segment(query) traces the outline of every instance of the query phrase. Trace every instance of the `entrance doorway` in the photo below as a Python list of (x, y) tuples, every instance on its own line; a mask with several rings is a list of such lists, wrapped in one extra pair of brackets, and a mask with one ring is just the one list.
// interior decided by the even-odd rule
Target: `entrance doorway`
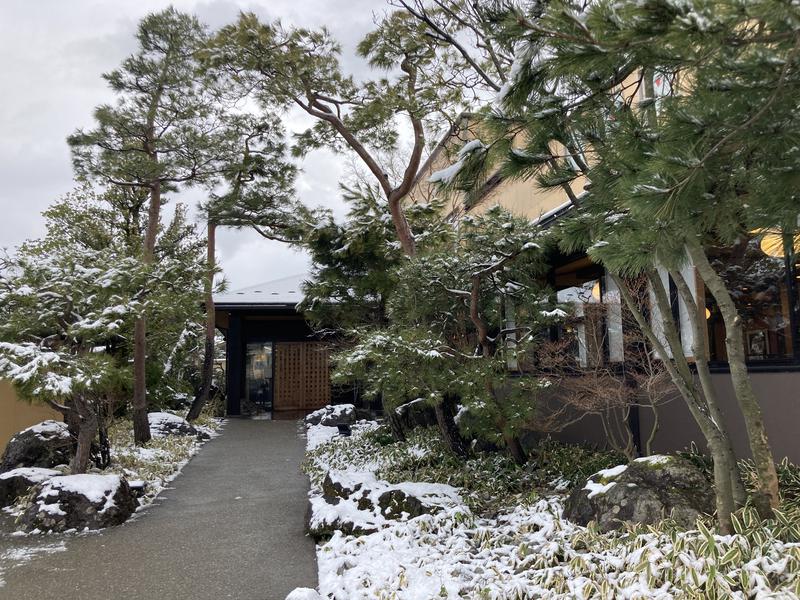
[(248, 342), (246, 349), (245, 398), (244, 404), (241, 408), (243, 414), (255, 415), (267, 413), (273, 411), (274, 379), (274, 350), (272, 342)]

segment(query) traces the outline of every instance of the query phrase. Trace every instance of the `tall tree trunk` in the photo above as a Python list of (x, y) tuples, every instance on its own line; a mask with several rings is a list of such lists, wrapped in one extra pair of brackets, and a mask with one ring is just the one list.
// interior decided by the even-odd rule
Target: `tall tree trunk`
[[(132, 404), (133, 416), (134, 442), (138, 445), (146, 444), (151, 438), (147, 414), (148, 410), (146, 382), (147, 336), (146, 316), (142, 314), (136, 319), (134, 327), (134, 379)], [(150, 266), (154, 261), (156, 240), (158, 231), (161, 205), (161, 181), (156, 181), (151, 184), (150, 191), (150, 201), (148, 211), (148, 222), (145, 236), (143, 252), (143, 263)]]
[(404, 428), (401, 419), (394, 409), (391, 408), (385, 411), (386, 417), (393, 439), (397, 442), (405, 442), (407, 438), (406, 437)]
[(724, 437), (723, 447), (721, 451), (725, 453), (730, 472), (732, 491), (735, 503), (737, 508), (744, 506), (747, 500), (747, 495), (737, 465), (737, 459), (732, 446), (730, 434), (725, 422), (716, 392), (712, 382), (709, 366), (709, 353), (706, 335), (702, 325), (699, 300), (695, 298), (683, 276), (679, 271), (675, 271), (670, 274), (686, 307), (694, 338), (693, 353), (695, 360), (695, 365), (711, 418), (716, 422)]
[(527, 455), (519, 438), (516, 436), (504, 433), (503, 436), (507, 448), (515, 463), (521, 466), (526, 464), (528, 459)]
[(388, 202), (390, 213), (400, 245), (406, 255), (410, 257), (416, 256), (416, 249), (415, 240), (412, 232), (402, 207), (402, 198), (396, 198), (390, 197)]
[(137, 445), (146, 444), (151, 438), (148, 416), (146, 381), (146, 317), (142, 314), (135, 320), (134, 329), (134, 346), (133, 369), (134, 373), (132, 407), (132, 413), (134, 440)]
[[(735, 507), (727, 457), (722, 444), (722, 433), (708, 414), (708, 409), (696, 386), (695, 381), (690, 372), (688, 379), (681, 368), (680, 371), (672, 357), (683, 350), (680, 346), (674, 347), (671, 356), (642, 313), (622, 279), (612, 273), (608, 273), (619, 289), (620, 294), (628, 309), (634, 317), (639, 327), (663, 364), (699, 427), (707, 442), (715, 463), (714, 482), (718, 525), (722, 534), (733, 533), (731, 514)], [(661, 281), (656, 282), (649, 278), (654, 291)], [(662, 320), (665, 320), (664, 314), (671, 317), (671, 312), (664, 313), (662, 309)]]
[(435, 405), (434, 409), (440, 434), (445, 444), (452, 453), (461, 458), (466, 458), (468, 455), (468, 449), (462, 436), (454, 419), (454, 410), (456, 402), (456, 397), (450, 394), (445, 394), (442, 400)]
[(779, 486), (774, 458), (769, 443), (760, 405), (753, 390), (747, 369), (745, 358), (744, 335), (741, 318), (725, 283), (709, 262), (704, 249), (697, 239), (688, 239), (687, 244), (689, 255), (703, 280), (719, 306), (726, 329), (726, 347), (730, 372), (735, 394), (744, 419), (751, 451), (758, 476), (758, 496), (756, 504), (762, 514), (766, 516), (779, 505)]
[(203, 407), (208, 401), (212, 383), (215, 348), (215, 337), (216, 331), (215, 310), (213, 296), (213, 282), (215, 270), (215, 242), (216, 224), (209, 220), (207, 239), (207, 269), (205, 285), (206, 323), (204, 358), (202, 368), (200, 389), (187, 415), (187, 420), (192, 421), (199, 417)]
[(98, 421), (97, 416), (90, 403), (85, 397), (81, 396), (75, 398), (75, 407), (80, 419), (80, 423), (78, 432), (76, 452), (70, 464), (70, 470), (72, 474), (81, 474), (87, 471), (91, 457), (91, 446), (97, 434), (98, 428)]

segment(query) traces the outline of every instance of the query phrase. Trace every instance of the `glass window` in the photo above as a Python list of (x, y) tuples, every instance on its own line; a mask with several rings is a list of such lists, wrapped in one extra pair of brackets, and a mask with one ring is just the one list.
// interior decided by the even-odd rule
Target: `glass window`
[(273, 387), (272, 383), (273, 373), (273, 347), (271, 342), (247, 342), (246, 387), (245, 405), (242, 412), (249, 414), (272, 410), (272, 403)]
[[(748, 362), (756, 363), (762, 361), (783, 361), (793, 358), (797, 330), (795, 314), (796, 300), (795, 270), (792, 259), (785, 257), (783, 237), (779, 232), (754, 232), (749, 238), (729, 248), (715, 249), (709, 256), (714, 267), (726, 282), (743, 320), (745, 350)], [(718, 362), (727, 362), (724, 323), (718, 307), (710, 293), (706, 290), (706, 316), (709, 340), (710, 360)]]

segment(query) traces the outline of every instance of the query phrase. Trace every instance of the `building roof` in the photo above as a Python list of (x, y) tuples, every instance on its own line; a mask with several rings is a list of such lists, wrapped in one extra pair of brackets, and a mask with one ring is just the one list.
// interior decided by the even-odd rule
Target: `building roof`
[(305, 298), (302, 289), (302, 283), (309, 279), (309, 274), (302, 273), (254, 285), (249, 287), (214, 295), (215, 306), (219, 308), (268, 307), (280, 308), (294, 307)]

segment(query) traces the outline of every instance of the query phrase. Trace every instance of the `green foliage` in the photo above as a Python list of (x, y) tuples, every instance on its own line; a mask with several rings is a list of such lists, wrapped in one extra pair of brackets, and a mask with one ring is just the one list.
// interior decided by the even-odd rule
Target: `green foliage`
[(208, 39), (206, 29), (196, 18), (171, 8), (149, 15), (141, 21), (137, 33), (138, 51), (124, 60), (120, 68), (105, 74), (104, 78), (117, 97), (117, 103), (101, 105), (95, 111), (96, 129), (78, 131), (68, 139), (72, 152), (77, 176), (110, 185), (151, 189), (157, 181), (167, 192), (179, 185), (206, 183), (220, 172), (220, 159), (229, 154), (235, 141), (220, 124), (221, 103), (217, 101), (224, 90), (200, 67), (198, 53)]
[(52, 241), (25, 243), (15, 255), (4, 260), (0, 274), (0, 374), (15, 384), (24, 397), (41, 401), (63, 402), (76, 394), (97, 398), (118, 395), (126, 388), (129, 375), (129, 365), (105, 351), (118, 343), (126, 321), (143, 310), (142, 302), (132, 292), (130, 283), (143, 277), (137, 262), (112, 248), (93, 249), (71, 244), (62, 245), (57, 253), (52, 251)]
[(516, 62), (511, 83), (501, 96), (500, 107), (486, 119), (488, 151), (472, 157), (462, 170), (466, 179), (490, 175), (492, 164), (502, 163), (501, 170), (506, 177), (537, 178), (540, 185), (562, 187), (586, 176), (592, 181), (573, 216), (562, 225), (564, 251), (587, 250), (592, 258), (618, 274), (637, 274), (657, 260), (671, 266), (684, 261), (684, 244), (698, 236), (706, 242), (728, 244), (758, 228), (779, 228), (793, 234), (797, 227), (796, 198), (786, 191), (796, 188), (798, 122), (793, 102), (800, 84), (795, 23), (800, 17), (796, 8), (771, 0), (742, 5), (736, 1), (632, 2), (600, 1), (588, 6), (561, 0), (545, 5), (510, 8), (507, 36), (517, 42)]
[(584, 482), (593, 474), (601, 470), (626, 463), (627, 459), (618, 452), (607, 450), (596, 450), (582, 445), (566, 444), (547, 437), (539, 441), (531, 451), (536, 481), (539, 486), (546, 488), (560, 488), (564, 491), (580, 482)]
[(224, 185), (222, 191), (214, 190), (203, 207), (210, 222), (220, 226), (239, 228), (250, 227), (266, 238), (289, 242), (298, 242), (309, 221), (308, 210), (296, 201), (294, 186), (297, 169), (287, 158), (284, 128), (278, 114), (264, 114), (257, 117), (251, 114), (224, 114), (225, 129), (232, 144), (231, 155), (223, 158), (227, 162), (221, 166)]
[[(315, 125), (297, 136), (293, 151), (298, 157), (315, 148), (328, 147), (337, 151), (354, 150), (356, 145), (382, 152), (395, 152), (398, 148), (400, 129), (395, 117), (402, 115), (432, 123), (439, 121), (440, 111), (458, 105), (460, 98), (459, 89), (439, 85), (446, 80), (446, 65), (437, 59), (437, 45), (421, 33), (420, 27), (403, 10), (388, 14), (358, 46), (359, 53), (375, 68), (386, 73), (374, 79), (357, 82), (343, 70), (340, 59), (340, 45), (324, 27), (317, 30), (283, 26), (280, 22), (263, 23), (252, 13), (243, 14), (236, 23), (222, 28), (204, 52), (205, 61), (253, 92), (264, 107), (299, 105), (318, 120)], [(352, 137), (349, 141), (340, 134), (343, 127)]]
[[(776, 465), (780, 492), (782, 509), (790, 511), (800, 507), (800, 466), (792, 463), (785, 457), (781, 462)], [(703, 452), (693, 443), (690, 448), (677, 454), (691, 462), (706, 475), (709, 480), (713, 480), (713, 462), (709, 456)], [(737, 465), (745, 487), (752, 492), (757, 491), (758, 487), (758, 475), (752, 460), (739, 460)]]
[(131, 386), (129, 361), (134, 317), (144, 313), (150, 322), (148, 377), (155, 406), (172, 404), (175, 395), (190, 392), (198, 335), (202, 335), (201, 288), (204, 240), (198, 237), (183, 208), (178, 207), (171, 221), (164, 226), (156, 250), (157, 262), (148, 268), (137, 259), (146, 216), (134, 196), (120, 197), (113, 192), (98, 196), (85, 187), (64, 197), (44, 211), (47, 233), (42, 239), (25, 243), (16, 254), (5, 259), (1, 276), (0, 313), (2, 317), (0, 335), (6, 344), (5, 375), (16, 381), (24, 395), (64, 401), (73, 393), (84, 392), (126, 400)]
[[(542, 282), (544, 240), (540, 232), (525, 219), (515, 217), (497, 206), (481, 216), (464, 218), (457, 230), (451, 229), (443, 241), (400, 263), (395, 274), (396, 287), (387, 304), (388, 328), (356, 330), (356, 345), (336, 356), (335, 381), (363, 381), (365, 395), (381, 399), (387, 411), (419, 398), (434, 406), (443, 401), (446, 394), (459, 399), (464, 432), (499, 445), (534, 419), (535, 398), (541, 384), (535, 377), (516, 378), (509, 371), (509, 361), (522, 359), (528, 349), (542, 339), (548, 327), (565, 314), (555, 309), (551, 295)], [(507, 321), (515, 319), (519, 326), (513, 330), (513, 343), (508, 343)]]
[(360, 185), (352, 188), (343, 187), (344, 198), (352, 206), (344, 223), (337, 223), (329, 213), (316, 215), (316, 224), (308, 229), (304, 237), (304, 247), (310, 252), (312, 260), (312, 278), (304, 287), (304, 299), (300, 306), (304, 313), (317, 327), (341, 330), (364, 325), (380, 326), (386, 323), (386, 301), (395, 286), (395, 271), (401, 260), (389, 214), (380, 198), (380, 192), (371, 186)]

